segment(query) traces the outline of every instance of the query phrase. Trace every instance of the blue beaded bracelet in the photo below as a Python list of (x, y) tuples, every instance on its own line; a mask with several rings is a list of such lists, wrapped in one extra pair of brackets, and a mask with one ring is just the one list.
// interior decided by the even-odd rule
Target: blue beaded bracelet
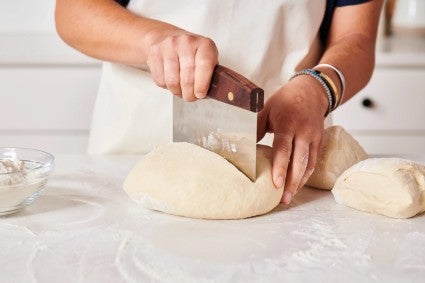
[(325, 117), (330, 113), (335, 103), (335, 99), (331, 89), (328, 85), (326, 81), (321, 77), (319, 72), (313, 69), (305, 69), (295, 73), (289, 80), (289, 81), (298, 76), (303, 75), (308, 75), (316, 79), (322, 86), (325, 89), (329, 104), (328, 108), (325, 114)]

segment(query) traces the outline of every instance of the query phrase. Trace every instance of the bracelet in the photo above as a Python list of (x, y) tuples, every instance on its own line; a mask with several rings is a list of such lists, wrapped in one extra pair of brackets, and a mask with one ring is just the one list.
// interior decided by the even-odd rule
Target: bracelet
[(335, 103), (334, 93), (333, 95), (331, 89), (326, 82), (320, 75), (318, 71), (311, 69), (305, 69), (295, 73), (289, 80), (289, 81), (298, 76), (303, 75), (308, 75), (316, 79), (322, 86), (325, 89), (329, 104), (329, 105), (325, 114), (325, 117), (330, 113)]
[(330, 68), (334, 71), (335, 71), (339, 78), (341, 85), (341, 95), (339, 101), (336, 106), (337, 107), (340, 105), (344, 97), (346, 87), (346, 83), (345, 78), (343, 74), (339, 69), (334, 66), (330, 64), (323, 63), (315, 66), (315, 68), (320, 67), (326, 67)]
[(328, 87), (330, 87), (331, 93), (333, 94), (334, 98), (333, 104), (331, 108), (331, 112), (336, 109), (339, 104), (340, 100), (340, 96), (338, 92), (338, 90), (335, 84), (331, 78), (321, 71), (315, 70), (323, 80), (327, 83)]

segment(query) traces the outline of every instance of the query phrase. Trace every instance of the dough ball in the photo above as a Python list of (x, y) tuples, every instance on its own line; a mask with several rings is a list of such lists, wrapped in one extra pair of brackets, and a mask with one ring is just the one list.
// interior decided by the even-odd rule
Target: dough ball
[(157, 148), (148, 154), (131, 170), (124, 183), (124, 189), (131, 198), (143, 207), (171, 214), (195, 218), (218, 219), (240, 219), (267, 213), (277, 206), (280, 202), (283, 190), (274, 188), (271, 173), (271, 148), (266, 146), (257, 146), (257, 178), (255, 184), (234, 166), (225, 159), (218, 155), (201, 147), (188, 143), (171, 143)]
[(332, 191), (336, 201), (337, 202), (351, 207), (360, 210), (383, 215), (395, 218), (408, 218), (425, 211), (425, 166), (420, 165), (408, 160), (396, 158), (372, 158), (363, 161), (353, 166), (344, 172), (338, 179)]
[(361, 146), (345, 129), (340, 126), (333, 126), (324, 130), (324, 133), (321, 146), (318, 155), (315, 170), (305, 185), (312, 187), (322, 189), (331, 190), (339, 176), (347, 169), (356, 163), (367, 158), (368, 156), (364, 149)]

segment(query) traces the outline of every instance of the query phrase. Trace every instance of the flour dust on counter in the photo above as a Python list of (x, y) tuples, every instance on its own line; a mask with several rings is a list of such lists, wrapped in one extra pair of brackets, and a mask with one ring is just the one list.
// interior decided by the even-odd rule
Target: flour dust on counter
[(104, 283), (133, 282), (193, 282), (200, 283), (221, 282), (225, 283), (242, 282), (314, 282), (318, 281), (356, 283), (360, 282), (413, 283), (422, 283), (425, 276), (425, 217), (421, 216), (402, 221), (361, 212), (336, 203), (329, 191), (306, 188), (300, 191), (289, 206), (278, 205), (273, 211), (261, 216), (238, 220), (208, 220), (179, 217), (142, 208), (132, 201), (121, 188), (126, 175), (143, 157), (139, 156), (56, 155), (56, 168), (51, 177), (45, 193), (32, 205), (20, 212), (0, 219), (1, 282), (32, 282), (53, 283), (100, 282)]

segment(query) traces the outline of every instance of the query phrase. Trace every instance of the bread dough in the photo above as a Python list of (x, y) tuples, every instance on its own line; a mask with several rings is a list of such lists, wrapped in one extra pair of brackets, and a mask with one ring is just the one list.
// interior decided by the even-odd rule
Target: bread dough
[(425, 166), (413, 162), (408, 160), (396, 158), (372, 158), (363, 161), (353, 166), (344, 172), (338, 179), (332, 191), (337, 202), (359, 210), (380, 214), (395, 218), (408, 218), (425, 211)]
[(239, 219), (264, 214), (270, 211), (278, 205), (281, 199), (283, 190), (274, 188), (271, 173), (271, 158), (272, 152), (270, 147), (261, 145), (257, 146), (257, 178), (255, 184), (234, 166), (219, 155), (195, 145), (188, 143), (171, 143), (157, 148), (147, 155), (131, 170), (124, 183), (124, 189), (131, 198), (143, 207), (171, 214), (195, 218), (218, 219)]
[(367, 158), (368, 156), (364, 149), (361, 146), (345, 129), (340, 126), (333, 126), (324, 130), (324, 133), (321, 146), (318, 155), (315, 170), (305, 185), (312, 187), (322, 189), (331, 190), (339, 176), (347, 169), (356, 163)]

